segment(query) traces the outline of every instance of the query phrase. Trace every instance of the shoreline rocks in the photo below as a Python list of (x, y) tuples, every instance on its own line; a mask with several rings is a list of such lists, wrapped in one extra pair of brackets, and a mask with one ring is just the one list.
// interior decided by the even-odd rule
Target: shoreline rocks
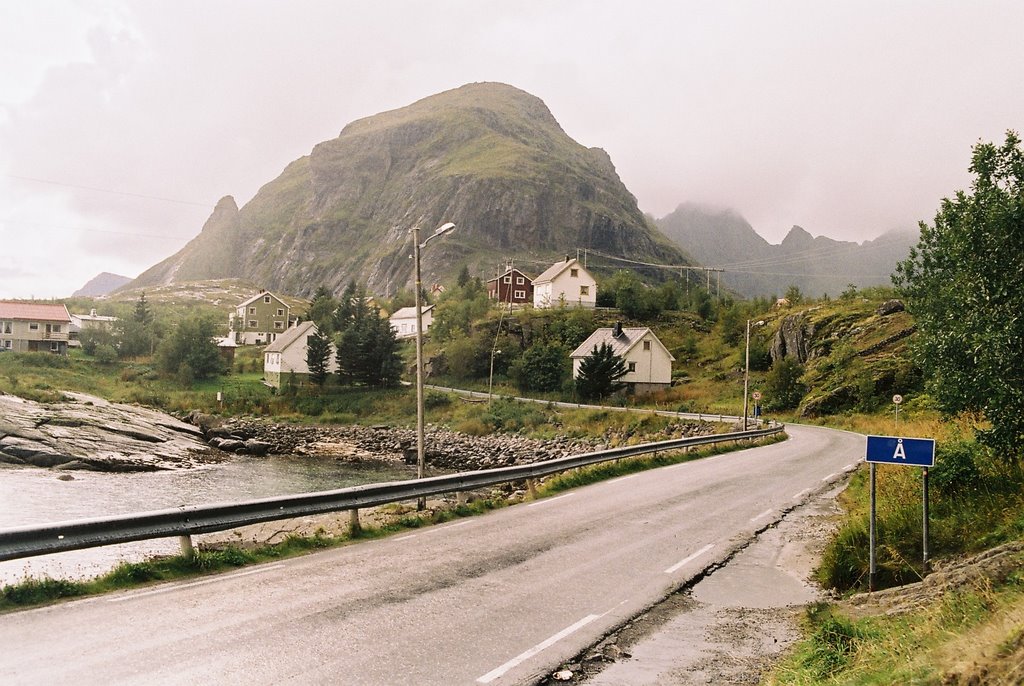
[[(254, 455), (292, 454), (321, 456), (355, 462), (368, 460), (402, 461), (412, 465), (416, 460), (416, 433), (414, 429), (401, 427), (346, 425), (342, 426), (281, 424), (258, 418), (234, 418), (215, 421), (209, 416), (192, 413), (185, 418), (204, 426), (209, 444), (223, 451)], [(605, 448), (610, 442), (619, 443), (625, 436), (607, 436), (601, 439), (560, 437), (543, 440), (505, 433), (473, 436), (429, 424), (425, 432), (425, 460), (432, 467), (455, 471), (466, 471), (532, 463)], [(663, 433), (664, 439), (713, 433), (711, 425), (704, 422), (678, 422)]]
[(0, 393), (0, 463), (67, 470), (82, 469), (111, 472), (132, 472), (187, 468), (207, 462), (213, 453), (205, 443), (200, 430), (167, 414), (144, 407), (109, 402), (101, 398), (79, 393), (64, 393), (64, 403), (40, 403)]

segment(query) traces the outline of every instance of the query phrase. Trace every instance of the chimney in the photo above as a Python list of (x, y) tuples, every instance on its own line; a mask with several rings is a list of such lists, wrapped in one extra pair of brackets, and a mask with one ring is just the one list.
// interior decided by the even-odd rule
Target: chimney
[(623, 334), (622, 326), (621, 322), (615, 322), (612, 331), (613, 337), (617, 338), (622, 336)]
[(566, 255), (565, 257), (565, 261), (567, 264), (570, 260), (571, 259), (569, 255)]

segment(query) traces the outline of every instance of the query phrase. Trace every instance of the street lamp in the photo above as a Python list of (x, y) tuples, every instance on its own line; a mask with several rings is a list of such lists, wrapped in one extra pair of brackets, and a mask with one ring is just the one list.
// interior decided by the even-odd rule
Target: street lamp
[[(745, 359), (744, 382), (744, 394), (743, 417), (743, 431), (747, 431), (748, 399), (749, 373), (749, 349), (751, 322), (748, 318), (746, 325)], [(759, 327), (764, 325), (766, 321), (760, 320), (754, 324)]]
[[(420, 251), (433, 239), (451, 232), (455, 227), (455, 223), (447, 222), (440, 226), (420, 244), (418, 226), (411, 229), (414, 245), (415, 277), (416, 342), (416, 381), (417, 403), (417, 478), (422, 479), (425, 474), (424, 402), (423, 381), (424, 374), (423, 361), (423, 331), (421, 293), (422, 288), (421, 273)], [(421, 497), (417, 504), (418, 511), (426, 508), (426, 497)]]

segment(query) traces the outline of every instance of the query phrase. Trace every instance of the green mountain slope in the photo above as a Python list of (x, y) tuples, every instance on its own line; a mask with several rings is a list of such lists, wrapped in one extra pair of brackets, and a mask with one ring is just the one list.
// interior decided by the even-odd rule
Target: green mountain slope
[(568, 137), (540, 99), (505, 84), (477, 83), (429, 97), (407, 107), (356, 121), (345, 127), (338, 138), (318, 144), (309, 155), (293, 162), (240, 210), (230, 197), (221, 201), (199, 235), (182, 250), (138, 276), (133, 288), (197, 279), (244, 278), (283, 292), (305, 296), (322, 283), (338, 290), (351, 278), (366, 282), (372, 292), (392, 293), (413, 283), (409, 228), (417, 224), (428, 233), (444, 221), (454, 221), (459, 229), (423, 253), (423, 279), (428, 283), (452, 278), (464, 264), (475, 274), (489, 279), (508, 258), (534, 274), (581, 247), (636, 259), (677, 263), (691, 262), (643, 216), (604, 150), (584, 147)]

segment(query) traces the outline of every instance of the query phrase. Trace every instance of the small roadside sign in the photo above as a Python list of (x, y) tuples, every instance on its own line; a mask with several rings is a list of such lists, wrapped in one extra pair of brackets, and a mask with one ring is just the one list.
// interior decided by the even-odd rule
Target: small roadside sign
[(892, 397), (892, 402), (897, 405), (901, 404), (903, 400), (902, 396), (898, 394), (897, 394)]
[(931, 439), (880, 436), (867, 436), (866, 461), (872, 463), (898, 464), (907, 466), (930, 467), (934, 466), (935, 446), (935, 441)]
[(762, 396), (760, 392), (755, 390), (752, 394), (752, 396), (753, 400), (758, 401), (760, 400)]

